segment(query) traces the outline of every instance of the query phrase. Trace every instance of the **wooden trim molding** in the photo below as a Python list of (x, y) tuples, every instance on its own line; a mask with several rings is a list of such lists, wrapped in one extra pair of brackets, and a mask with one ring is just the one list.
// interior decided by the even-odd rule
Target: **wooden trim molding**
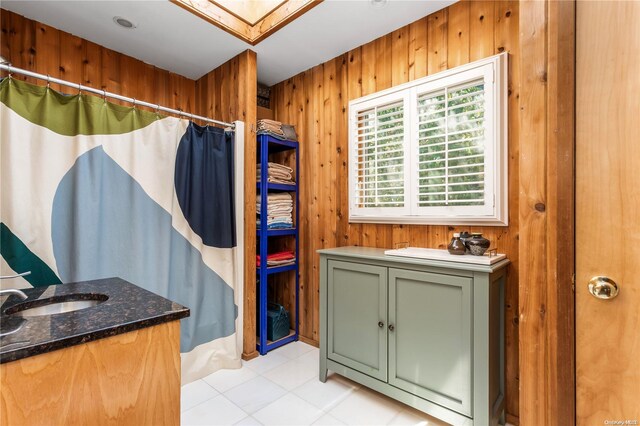
[(244, 299), (243, 352), (242, 357), (246, 360), (256, 357), (258, 354), (256, 350), (256, 317), (255, 313), (256, 299), (256, 288), (255, 284), (256, 270), (254, 259), (256, 247), (255, 220), (255, 203), (252, 196), (255, 192), (256, 170), (256, 136), (253, 124), (257, 122), (257, 73), (257, 54), (253, 51), (247, 50), (236, 57), (239, 61), (237, 83), (238, 103), (237, 118), (245, 122), (245, 133), (244, 137), (245, 145), (244, 173), (245, 189), (245, 215), (244, 226), (245, 244)]
[(240, 1), (236, 0), (210, 0), (208, 1), (218, 6), (249, 25), (253, 26), (259, 21), (276, 10), (286, 2), (286, 0), (279, 1), (253, 0)]
[(254, 125), (257, 121), (257, 54), (253, 51), (247, 50), (239, 55), (239, 70), (237, 84), (237, 89), (239, 104), (237, 115), (239, 119), (245, 122), (245, 132), (244, 137), (245, 145), (244, 172), (245, 212), (244, 227), (245, 243), (244, 252), (245, 266), (244, 287), (243, 350), (242, 357), (246, 360), (259, 356), (256, 347), (256, 265), (254, 261), (256, 250), (255, 218), (256, 210), (254, 199), (256, 176), (256, 161), (257, 149), (255, 129)]
[(548, 24), (549, 36), (548, 38), (549, 74), (553, 76), (548, 85), (547, 135), (548, 139), (547, 159), (549, 172), (547, 185), (549, 213), (548, 222), (549, 259), (546, 278), (550, 284), (550, 294), (548, 305), (550, 325), (548, 354), (550, 385), (548, 399), (548, 410), (557, 418), (557, 424), (570, 425), (575, 423), (575, 301), (573, 285), (575, 270), (575, 188), (575, 28), (575, 1), (553, 1), (549, 3)]
[(574, 131), (575, 121), (575, 1), (522, 1), (520, 7), (520, 43), (521, 61), (520, 126), (521, 132), (520, 173), (520, 231), (519, 246), (521, 263), (519, 290), (520, 324), (519, 362), (520, 366), (520, 423), (526, 425), (575, 425), (575, 390), (574, 297), (572, 285), (574, 270), (574, 167), (575, 145)]
[(245, 123), (245, 168), (244, 172), (245, 188), (245, 219), (244, 223), (245, 243), (244, 311), (243, 352), (242, 357), (246, 360), (259, 356), (256, 347), (256, 265), (253, 260), (256, 252), (256, 245), (255, 222), (256, 209), (254, 200), (256, 176), (256, 161), (257, 149), (255, 129), (253, 124), (257, 122), (257, 56), (254, 51), (248, 50), (240, 55), (240, 73), (238, 81), (238, 91), (239, 97), (244, 106), (240, 111), (242, 119)]
[(175, 4), (229, 33), (254, 46), (286, 25), (322, 2), (324, 0), (286, 0), (252, 24), (215, 2), (207, 0), (170, 0)]
[(300, 341), (309, 345), (319, 348), (319, 341), (314, 340), (300, 335), (299, 338)]

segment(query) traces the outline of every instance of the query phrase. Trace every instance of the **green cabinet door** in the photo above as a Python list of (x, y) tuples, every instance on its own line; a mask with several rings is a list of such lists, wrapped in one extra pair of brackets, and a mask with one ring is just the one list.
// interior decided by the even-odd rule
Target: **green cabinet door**
[(329, 260), (327, 275), (327, 358), (382, 381), (387, 381), (387, 268), (378, 266)]
[(389, 384), (468, 416), (472, 416), (472, 323), (472, 278), (389, 268)]

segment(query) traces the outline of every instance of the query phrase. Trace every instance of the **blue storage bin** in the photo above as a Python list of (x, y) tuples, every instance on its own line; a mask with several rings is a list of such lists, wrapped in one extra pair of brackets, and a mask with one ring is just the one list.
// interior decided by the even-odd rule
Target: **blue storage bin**
[(281, 339), (289, 334), (290, 326), (289, 314), (285, 308), (281, 305), (276, 303), (268, 303), (267, 314), (267, 340), (274, 341)]

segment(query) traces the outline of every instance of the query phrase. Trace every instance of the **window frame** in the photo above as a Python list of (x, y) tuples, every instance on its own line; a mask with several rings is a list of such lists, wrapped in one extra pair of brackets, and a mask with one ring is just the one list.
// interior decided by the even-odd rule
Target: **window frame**
[[(349, 102), (349, 156), (348, 163), (349, 223), (377, 223), (402, 224), (508, 226), (508, 53), (502, 53), (497, 55), (444, 71), (356, 99)], [(457, 86), (479, 79), (483, 79), (485, 98), (485, 112), (484, 187), (486, 204), (482, 206), (467, 206), (419, 207), (418, 202), (418, 154), (419, 150), (418, 131), (418, 98), (423, 94)], [(404, 207), (383, 208), (359, 207), (356, 203), (358, 127), (357, 114), (362, 111), (387, 104), (400, 99), (404, 100), (403, 110), (405, 159), (404, 166)]]

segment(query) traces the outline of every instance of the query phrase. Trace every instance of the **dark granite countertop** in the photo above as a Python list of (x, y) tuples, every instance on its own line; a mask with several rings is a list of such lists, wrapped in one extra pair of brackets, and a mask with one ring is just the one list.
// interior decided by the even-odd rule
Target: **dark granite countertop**
[[(23, 290), (29, 297), (24, 301), (14, 295), (7, 297), (0, 307), (0, 334), (10, 333), (0, 337), (0, 364), (136, 330), (187, 317), (191, 314), (189, 309), (119, 278), (109, 278), (97, 280), (32, 288)], [(74, 300), (108, 298), (95, 306), (75, 311), (51, 315), (24, 317), (10, 314), (14, 306), (26, 302), (37, 306), (39, 300), (54, 298), (59, 299), (72, 294), (80, 294), (84, 295)]]

